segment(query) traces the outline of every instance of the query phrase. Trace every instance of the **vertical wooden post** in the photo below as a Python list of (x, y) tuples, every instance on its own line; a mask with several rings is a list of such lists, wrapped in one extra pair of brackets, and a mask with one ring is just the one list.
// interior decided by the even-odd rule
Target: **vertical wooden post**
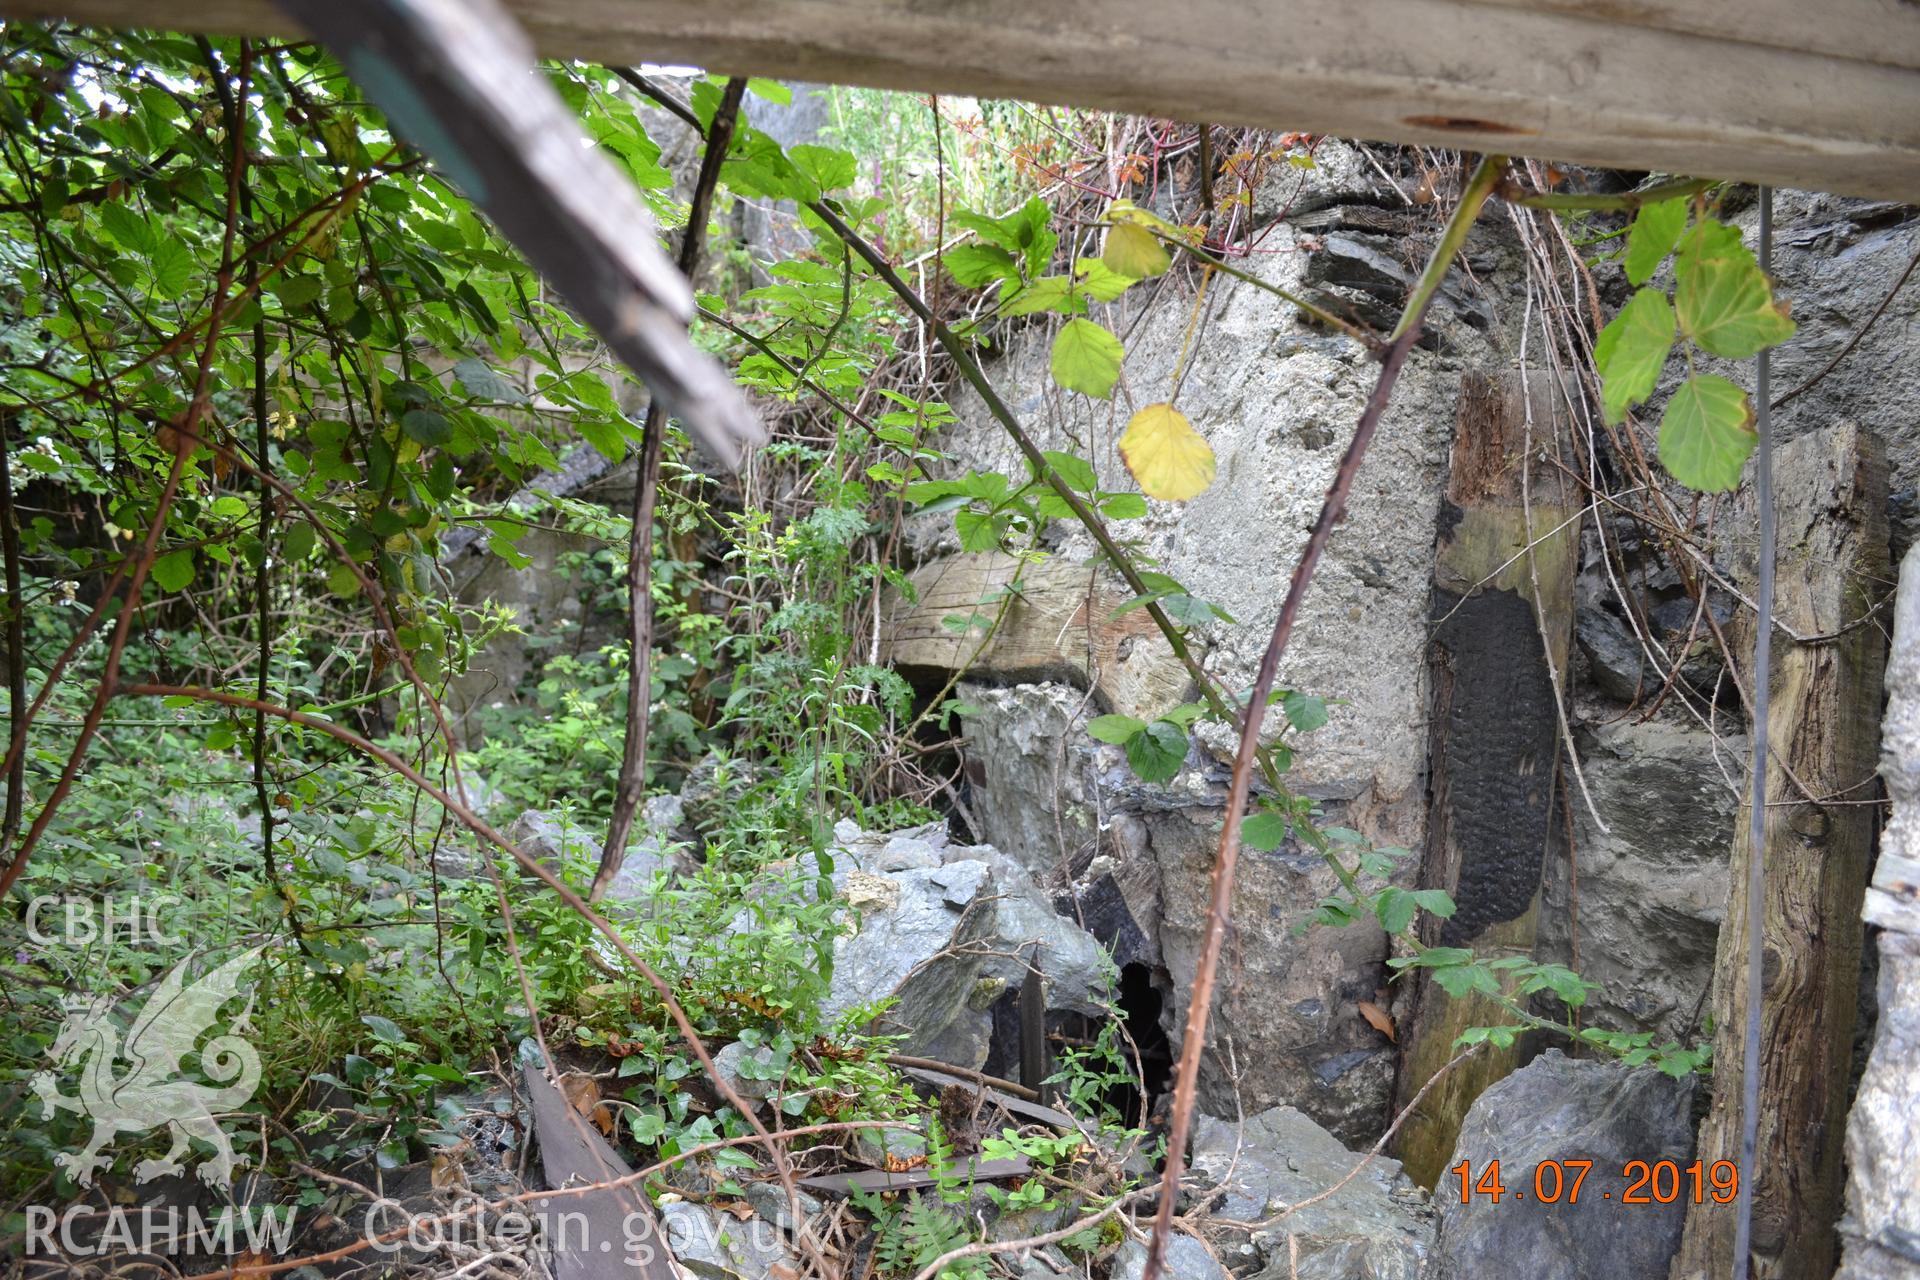
[[(1828, 1280), (1835, 1268), (1835, 1225), (1841, 1209), (1843, 1137), (1863, 939), (1862, 910), (1875, 821), (1874, 782), (1886, 640), (1882, 627), (1866, 617), (1889, 590), (1886, 453), (1880, 441), (1850, 424), (1805, 435), (1777, 449), (1775, 465), (1778, 524), (1776, 607), (1765, 844), (1763, 1012), (1751, 1275), (1757, 1280)], [(1713, 1103), (1697, 1142), (1700, 1160), (1738, 1159), (1746, 977), (1747, 871), (1754, 854), (1744, 805), (1733, 838), (1728, 910), (1721, 928), (1711, 995), (1716, 1031), (1712, 1073)], [(1733, 1212), (1710, 1201), (1690, 1210), (1673, 1280), (1719, 1280), (1732, 1274)]]
[[(1532, 954), (1536, 937), (1543, 863), (1553, 832), (1555, 781), (1560, 739), (1556, 695), (1564, 687), (1571, 632), (1579, 504), (1560, 471), (1548, 464), (1565, 441), (1565, 407), (1549, 373), (1531, 370), (1524, 386), (1518, 372), (1465, 377), (1435, 564), (1430, 667), (1429, 826), (1421, 883), (1451, 892), (1458, 912), (1443, 924), (1431, 921), (1425, 943), (1473, 948), (1484, 958)], [(1445, 1166), (1467, 1109), (1484, 1089), (1516, 1068), (1520, 1049), (1487, 1049), (1442, 1080), (1407, 1120), (1396, 1147), (1410, 1177), (1431, 1188)], [(1508, 1021), (1501, 1009), (1480, 997), (1452, 999), (1422, 973), (1415, 977), (1414, 1016), (1407, 1021), (1397, 1093), (1403, 1107), (1453, 1054), (1457, 1036), (1468, 1027)]]

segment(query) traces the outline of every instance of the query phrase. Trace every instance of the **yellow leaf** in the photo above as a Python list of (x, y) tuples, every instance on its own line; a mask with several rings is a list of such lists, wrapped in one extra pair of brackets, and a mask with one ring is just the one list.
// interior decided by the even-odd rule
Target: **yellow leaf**
[(1182, 501), (1196, 497), (1212, 483), (1216, 470), (1215, 455), (1208, 442), (1194, 430), (1189, 420), (1169, 403), (1157, 403), (1141, 409), (1131, 418), (1118, 445), (1128, 468), (1148, 496), (1161, 500)]
[(1102, 258), (1103, 264), (1115, 273), (1137, 279), (1142, 279), (1161, 275), (1170, 268), (1170, 256), (1150, 231), (1139, 225), (1124, 223), (1113, 226), (1108, 230)]

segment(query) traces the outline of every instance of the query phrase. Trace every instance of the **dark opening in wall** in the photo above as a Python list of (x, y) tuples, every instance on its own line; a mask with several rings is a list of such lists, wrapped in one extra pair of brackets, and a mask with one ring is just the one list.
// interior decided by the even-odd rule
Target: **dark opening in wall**
[(1171, 984), (1165, 971), (1142, 963), (1132, 963), (1122, 967), (1120, 975), (1119, 1005), (1126, 1018), (1126, 1029), (1139, 1053), (1144, 1095), (1110, 1100), (1131, 1122), (1141, 1114), (1153, 1115), (1171, 1087), (1174, 1059), (1169, 1039), (1161, 1023), (1165, 1002), (1162, 992)]
[[(1170, 1042), (1160, 1023), (1169, 982), (1164, 970), (1142, 963), (1130, 963), (1121, 968), (1115, 1002), (1126, 1032), (1119, 1042), (1130, 1070), (1136, 1066), (1131, 1055), (1137, 1048), (1143, 1088), (1121, 1083), (1108, 1088), (1102, 1100), (1133, 1125), (1154, 1114), (1171, 1086), (1174, 1060)], [(992, 1008), (993, 1030), (988, 1057), (982, 1069), (988, 1074), (1032, 1084), (1021, 1079), (1020, 993), (1017, 988), (1005, 992)], [(1077, 1014), (1057, 1012), (1047, 1015), (1048, 1060), (1056, 1071), (1064, 1052), (1096, 1043), (1102, 1029), (1100, 1021)]]

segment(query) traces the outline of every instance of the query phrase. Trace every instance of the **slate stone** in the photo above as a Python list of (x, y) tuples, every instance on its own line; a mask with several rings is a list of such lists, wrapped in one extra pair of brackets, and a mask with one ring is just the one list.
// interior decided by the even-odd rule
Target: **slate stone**
[[(1431, 1247), (1433, 1222), (1422, 1195), (1405, 1176), (1398, 1161), (1382, 1156), (1368, 1161), (1362, 1171), (1331, 1197), (1300, 1209), (1251, 1233), (1251, 1244), (1267, 1265), (1262, 1279), (1292, 1280), (1288, 1236), (1297, 1248), (1300, 1280), (1418, 1280)], [(1277, 1107), (1248, 1118), (1243, 1126), (1205, 1116), (1196, 1122), (1192, 1160), (1193, 1170), (1213, 1182), (1215, 1193), (1207, 1198), (1214, 1217), (1259, 1223), (1340, 1183), (1363, 1160), (1305, 1114), (1291, 1107)]]
[[(1628, 1162), (1672, 1160), (1683, 1168), (1693, 1156), (1692, 1081), (1677, 1081), (1649, 1068), (1629, 1068), (1615, 1061), (1575, 1060), (1553, 1049), (1485, 1091), (1469, 1110), (1447, 1167), (1466, 1161), (1475, 1182), (1495, 1159), (1506, 1191), (1497, 1203), (1482, 1194), (1463, 1199), (1450, 1173), (1435, 1192), (1441, 1225), (1434, 1269), (1428, 1280), (1619, 1280), (1623, 1277), (1664, 1277), (1678, 1247), (1688, 1207), (1684, 1195), (1673, 1204), (1625, 1204)], [(1536, 1172), (1544, 1161), (1592, 1160), (1576, 1201), (1543, 1202), (1536, 1194)], [(1556, 1179), (1552, 1170), (1539, 1175), (1539, 1186), (1551, 1193)]]

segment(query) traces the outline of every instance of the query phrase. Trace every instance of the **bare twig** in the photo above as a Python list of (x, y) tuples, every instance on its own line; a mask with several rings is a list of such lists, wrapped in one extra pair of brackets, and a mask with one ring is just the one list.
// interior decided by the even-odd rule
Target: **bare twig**
[[(22, 598), (19, 536), (13, 501), (9, 454), (13, 433), (13, 412), (0, 407), (0, 546), (4, 551), (10, 739), (24, 727), (28, 713), (25, 680), (24, 602)], [(18, 831), (24, 804), (24, 753), (13, 751), (8, 752), (4, 818), (0, 820), (0, 851), (10, 847)]]
[[(666, 429), (666, 405), (657, 394), (652, 398), (645, 418), (629, 536), (627, 583), (629, 592), (628, 635), (630, 649), (623, 753), (607, 835), (587, 900), (598, 902), (621, 868), (632, 827), (645, 793), (645, 767), (650, 716), (653, 625), (652, 589), (653, 527)], [(714, 189), (732, 137), (746, 85), (744, 77), (729, 79), (706, 135), (706, 149), (694, 191), (678, 257), (680, 271), (691, 279), (698, 265)]]

